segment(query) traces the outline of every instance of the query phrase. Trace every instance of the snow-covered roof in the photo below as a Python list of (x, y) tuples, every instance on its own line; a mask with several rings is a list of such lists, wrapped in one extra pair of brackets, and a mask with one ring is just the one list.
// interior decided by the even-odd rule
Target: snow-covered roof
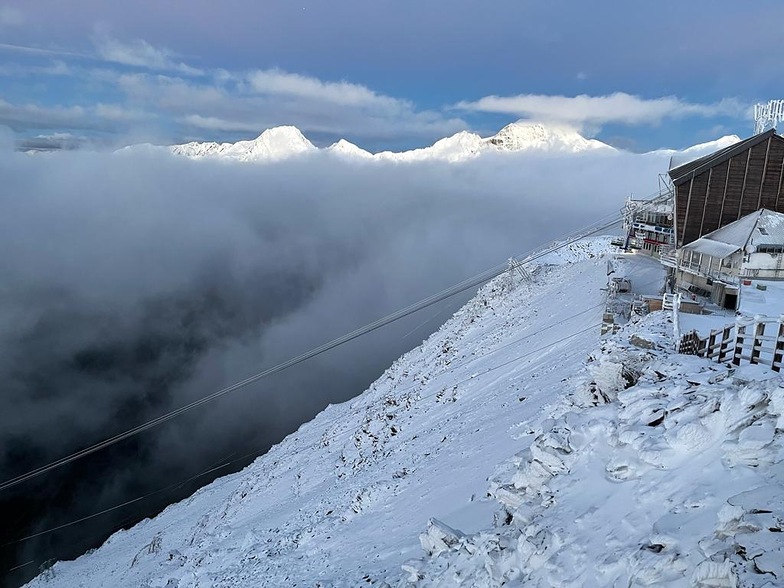
[(764, 209), (760, 213), (759, 219), (755, 228), (751, 235), (751, 244), (755, 246), (766, 244), (784, 244), (784, 214)]
[(742, 248), (738, 246), (706, 238), (701, 238), (681, 248), (685, 251), (692, 251), (716, 258), (723, 259)]
[(784, 244), (784, 214), (765, 209), (760, 209), (718, 229), (683, 247), (683, 250), (703, 253), (714, 257), (723, 258), (740, 249), (745, 249), (750, 245), (755, 248), (761, 245)]

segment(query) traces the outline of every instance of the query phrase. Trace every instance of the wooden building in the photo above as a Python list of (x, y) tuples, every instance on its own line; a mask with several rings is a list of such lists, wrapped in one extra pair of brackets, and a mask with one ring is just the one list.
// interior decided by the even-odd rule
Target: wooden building
[(674, 186), (674, 227), (677, 247), (681, 247), (762, 208), (784, 213), (784, 138), (775, 133), (775, 129), (771, 129), (713, 153), (672, 169), (668, 172)]

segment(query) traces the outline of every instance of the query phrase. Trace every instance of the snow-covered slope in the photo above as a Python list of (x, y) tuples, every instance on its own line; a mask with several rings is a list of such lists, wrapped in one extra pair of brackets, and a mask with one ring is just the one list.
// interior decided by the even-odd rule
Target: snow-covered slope
[(376, 155), (376, 158), (397, 161), (411, 161), (438, 160), (457, 162), (472, 158), (487, 152), (536, 152), (559, 153), (577, 153), (602, 149), (612, 151), (612, 147), (596, 140), (587, 140), (571, 128), (519, 121), (508, 125), (492, 137), (483, 138), (476, 134), (464, 131), (438, 141), (430, 147), (397, 153), (393, 152), (383, 152)]
[(73, 562), (57, 563), (31, 586), (336, 586), (727, 586), (777, 586), (784, 577), (784, 505), (782, 429), (784, 425), (784, 383), (774, 371), (731, 371), (707, 360), (673, 354), (668, 313), (654, 313), (602, 341), (599, 337), (606, 269), (607, 239), (578, 243), (541, 261), (530, 280), (514, 271), (491, 282), (433, 336), (393, 364), (364, 394), (345, 404), (330, 407), (240, 473), (222, 478), (154, 518), (110, 538), (100, 549)]
[(510, 151), (531, 150), (542, 150), (559, 152), (574, 153), (599, 149), (613, 149), (608, 145), (596, 140), (586, 139), (576, 131), (568, 127), (530, 123), (520, 121), (506, 126), (496, 135), (486, 140), (489, 144), (500, 150)]
[(685, 149), (680, 151), (672, 150), (663, 150), (662, 152), (671, 155), (669, 169), (674, 168), (724, 148), (733, 145), (741, 140), (739, 136), (735, 135), (728, 135), (715, 140), (694, 145)]
[(242, 161), (276, 161), (317, 149), (309, 142), (295, 126), (282, 126), (266, 130), (256, 139), (234, 143), (194, 142), (170, 147), (172, 153), (190, 158), (217, 157)]
[(479, 154), (485, 146), (485, 140), (475, 133), (462, 131), (452, 136), (441, 139), (429, 147), (401, 152), (384, 151), (375, 155), (376, 159), (395, 161), (410, 161), (441, 160), (453, 162), (461, 161), (470, 158)]
[(561, 406), (552, 408), (552, 419), (542, 422), (517, 455), (503, 464), (490, 480), (489, 492), (501, 505), (492, 528), (466, 535), (432, 519), (420, 542), (430, 556), (409, 563), (394, 585), (439, 586), (619, 586), (766, 587), (781, 586), (784, 579), (784, 504), (782, 428), (784, 424), (784, 383), (777, 373), (754, 366), (733, 373), (725, 367), (699, 358), (673, 354), (668, 315), (658, 312), (630, 325), (604, 343), (592, 356), (581, 382), (574, 379)]
[(700, 156), (716, 151), (735, 144), (742, 139), (737, 135), (727, 135), (718, 139), (694, 145), (681, 151), (682, 154), (696, 154)]

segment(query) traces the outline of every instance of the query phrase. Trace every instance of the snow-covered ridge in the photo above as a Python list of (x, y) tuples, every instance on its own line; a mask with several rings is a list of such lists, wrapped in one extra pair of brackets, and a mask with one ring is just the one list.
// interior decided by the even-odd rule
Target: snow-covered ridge
[[(477, 134), (464, 131), (437, 141), (429, 147), (401, 152), (387, 151), (373, 154), (343, 139), (324, 149), (328, 153), (337, 157), (364, 160), (407, 162), (433, 160), (456, 162), (467, 160), (486, 152), (532, 152), (577, 153), (586, 151), (603, 150), (613, 151), (613, 148), (599, 141), (586, 139), (571, 128), (519, 121), (506, 126), (498, 134), (484, 139)], [(171, 153), (192, 158), (219, 158), (243, 161), (275, 161), (310, 152), (320, 151), (294, 127), (289, 126), (270, 129), (261, 134), (257, 139), (235, 143), (195, 142), (169, 147)]]

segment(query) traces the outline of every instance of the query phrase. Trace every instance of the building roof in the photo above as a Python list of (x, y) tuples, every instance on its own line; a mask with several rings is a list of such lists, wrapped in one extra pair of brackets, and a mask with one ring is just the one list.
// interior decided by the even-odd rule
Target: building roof
[(763, 133), (758, 134), (739, 142), (697, 159), (669, 170), (668, 174), (672, 180), (673, 184), (677, 186), (721, 163), (765, 141), (771, 137), (776, 137), (783, 142), (784, 139), (775, 134), (775, 129), (771, 129)]
[(720, 228), (683, 247), (682, 250), (693, 251), (719, 258), (723, 258), (741, 249), (745, 250), (750, 246), (754, 248), (761, 245), (784, 245), (784, 214), (764, 209), (760, 209)]
[(687, 251), (691, 251), (707, 255), (715, 258), (722, 259), (732, 254), (741, 249), (739, 246), (716, 241), (703, 237), (684, 246), (682, 250)]

